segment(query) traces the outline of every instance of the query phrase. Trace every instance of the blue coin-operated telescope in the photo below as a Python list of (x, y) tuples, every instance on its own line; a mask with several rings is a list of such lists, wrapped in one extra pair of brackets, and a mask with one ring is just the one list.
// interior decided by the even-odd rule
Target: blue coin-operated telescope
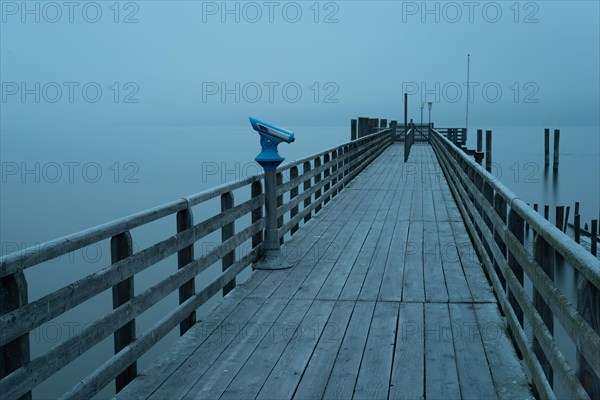
[(294, 141), (294, 133), (290, 131), (275, 126), (258, 120), (252, 117), (249, 118), (252, 128), (260, 134), (260, 143), (262, 147), (262, 151), (255, 157), (255, 161), (261, 165), (266, 171), (275, 171), (284, 159), (284, 158), (279, 155), (277, 145), (283, 142), (290, 143)]
[(264, 256), (260, 261), (255, 263), (253, 268), (258, 269), (266, 269), (270, 270), (291, 268), (292, 264), (282, 256), (279, 238), (279, 230), (277, 222), (277, 190), (276, 169), (284, 159), (278, 154), (277, 145), (283, 142), (290, 143), (294, 141), (294, 133), (250, 117), (249, 119), (253, 129), (259, 133), (262, 150), (254, 159), (265, 169), (264, 179), (265, 207), (265, 223), (263, 247), (264, 252)]

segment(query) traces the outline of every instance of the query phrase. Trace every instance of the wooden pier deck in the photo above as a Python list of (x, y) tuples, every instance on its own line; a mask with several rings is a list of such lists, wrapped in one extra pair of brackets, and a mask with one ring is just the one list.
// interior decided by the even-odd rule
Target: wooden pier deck
[(165, 354), (139, 375), (116, 396), (120, 399), (251, 399), (386, 398), (421, 399), (523, 399), (532, 397), (529, 384), (506, 331), (494, 294), (471, 242), (463, 221), (431, 145), (413, 145), (408, 163), (403, 163), (403, 145), (393, 143), (284, 245), (283, 254), (295, 263), (292, 269), (273, 271), (254, 271), (250, 278), (223, 298), (211, 312), (198, 316), (198, 322)]

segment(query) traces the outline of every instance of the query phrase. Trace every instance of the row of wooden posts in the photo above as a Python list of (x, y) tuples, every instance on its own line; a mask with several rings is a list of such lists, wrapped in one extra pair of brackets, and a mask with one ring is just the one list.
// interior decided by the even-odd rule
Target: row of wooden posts
[[(380, 130), (388, 128), (388, 120), (384, 119), (364, 117), (360, 117), (357, 119), (351, 119), (351, 140), (356, 140), (376, 132)], [(389, 122), (389, 127), (395, 131), (397, 125), (397, 121), (393, 120)]]
[[(574, 216), (572, 225), (574, 232), (574, 240), (580, 245), (582, 233), (591, 238), (591, 246), (590, 251), (595, 257), (597, 254), (598, 230), (598, 222), (597, 218), (590, 221), (591, 230), (588, 230), (588, 224), (586, 223), (582, 230), (581, 224), (580, 207), (580, 203), (576, 201), (574, 208)], [(555, 221), (555, 226), (563, 232), (567, 234), (567, 229), (569, 225), (570, 206), (556, 206)], [(544, 205), (543, 215), (546, 220), (550, 220), (549, 215), (550, 205)], [(539, 207), (537, 203), (533, 204), (533, 208), (537, 213)], [(529, 228), (526, 224), (526, 232)]]

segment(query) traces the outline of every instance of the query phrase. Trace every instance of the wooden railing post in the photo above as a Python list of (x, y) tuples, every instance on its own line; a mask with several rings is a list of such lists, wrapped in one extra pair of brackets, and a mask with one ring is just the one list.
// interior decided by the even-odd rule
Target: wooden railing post
[[(554, 250), (542, 237), (539, 233), (536, 237), (534, 247), (534, 259), (548, 276), (554, 282)], [(554, 333), (554, 328), (553, 314), (548, 305), (539, 293), (534, 286), (533, 298), (533, 302), (536, 309), (549, 330), (550, 334)], [(537, 357), (551, 387), (553, 387), (553, 370), (534, 334), (533, 341), (533, 349)]]
[[(590, 325), (595, 332), (600, 336), (600, 291), (584, 277), (578, 273), (577, 292), (577, 311)], [(577, 350), (577, 376), (585, 389), (589, 395), (591, 399), (600, 399), (600, 380), (596, 375), (581, 353)]]
[[(318, 170), (321, 166), (321, 158), (317, 156), (314, 160), (314, 168)], [(318, 185), (321, 180), (321, 173), (317, 173), (314, 178), (314, 182), (315, 186)], [(321, 195), (321, 189), (319, 189), (315, 191), (315, 202)], [(321, 209), (321, 204), (319, 203), (315, 208), (315, 214), (319, 212)]]
[[(331, 161), (332, 159), (332, 165), (331, 169), (332, 181), (331, 185), (333, 188), (337, 182), (337, 176), (338, 164), (337, 159), (338, 155), (337, 150), (333, 150), (331, 154), (332, 154)], [(338, 193), (335, 189), (332, 193), (331, 198), (332, 198)]]
[[(524, 244), (524, 220), (511, 208), (508, 215), (508, 227), (511, 233), (515, 236), (519, 243)], [(511, 270), (522, 287), (524, 283), (524, 272), (521, 266), (517, 261), (509, 249), (508, 258), (508, 263)], [(512, 291), (507, 286), (508, 300), (522, 328), (524, 324), (523, 312), (519, 304)], [(515, 341), (513, 333), (511, 331), (511, 339), (513, 340), (513, 344), (520, 359), (522, 356), (518, 346)]]
[[(283, 182), (283, 176), (281, 172), (277, 172), (276, 175), (276, 183), (277, 187), (281, 186)], [(283, 193), (278, 196), (277, 195), (276, 204), (277, 209), (283, 205)], [(277, 228), (279, 231), (283, 225), (284, 216), (282, 215), (277, 218)], [(284, 241), (284, 237), (283, 236), (279, 238), (280, 244), (281, 245), (283, 245)]]
[[(253, 224), (259, 221), (263, 218), (263, 208), (262, 203), (260, 206), (251, 211), (251, 223)], [(259, 180), (252, 183), (251, 188), (251, 197), (254, 198), (259, 196), (263, 193), (261, 181)], [(255, 248), (260, 245), (263, 241), (263, 232), (262, 230), (253, 235), (252, 240), (252, 248)]]
[[(234, 196), (232, 192), (227, 192), (221, 195), (221, 212), (224, 212), (234, 207)], [(235, 220), (221, 227), (221, 239), (222, 243), (234, 236), (235, 232)], [(235, 261), (235, 249), (222, 256), (222, 271), (226, 271)], [(225, 285), (222, 290), (223, 296), (225, 296), (236, 287), (236, 279), (235, 277)]]
[[(111, 261), (113, 264), (132, 255), (133, 251), (132, 239), (129, 231), (127, 231), (111, 237)], [(120, 282), (112, 288), (113, 306), (113, 310), (133, 299), (134, 295), (134, 281), (133, 276)], [(114, 333), (114, 352), (116, 354), (136, 339), (136, 326), (134, 318)], [(137, 376), (137, 361), (130, 365), (120, 374), (116, 378), (116, 392), (119, 392)]]
[(489, 172), (491, 172), (492, 164), (492, 131), (490, 130), (486, 130), (486, 144), (485, 165), (485, 169)]
[[(310, 161), (306, 161), (303, 165), (303, 175), (307, 174), (309, 173), (311, 169), (311, 165)], [(309, 178), (304, 181), (303, 188), (305, 192), (311, 189), (311, 178)], [(311, 197), (313, 196), (308, 196), (304, 201), (304, 209), (306, 209), (310, 207), (311, 201)], [(305, 215), (304, 220), (305, 225), (311, 218), (311, 212), (310, 212)]]
[[(28, 287), (25, 275), (21, 272), (20, 272), (0, 278), (0, 315), (3, 315), (28, 304)], [(8, 343), (0, 348), (0, 378), (3, 378), (30, 362), (30, 349), (29, 332)], [(20, 400), (28, 400), (32, 399), (31, 392), (27, 392), (26, 394), (20, 397)]]
[[(502, 197), (499, 193), (495, 193), (494, 198), (494, 209), (505, 226), (507, 222), (507, 207), (506, 203)], [(495, 241), (500, 251), (506, 260), (506, 245), (502, 239), (498, 230), (494, 229), (494, 235)], [(499, 264), (494, 260), (494, 266), (497, 271), (501, 271)]]
[[(181, 233), (193, 227), (193, 215), (190, 208), (186, 208), (186, 209), (179, 211), (176, 216), (177, 228), (177, 233)], [(178, 269), (182, 269), (187, 265), (194, 260), (194, 246), (192, 244), (178, 251)], [(192, 279), (182, 285), (179, 289), (179, 304), (183, 304), (188, 299), (195, 294), (195, 281), (193, 277)], [(183, 335), (190, 327), (196, 323), (196, 312), (194, 311), (180, 323), (180, 335)]]
[[(329, 178), (330, 174), (331, 166), (329, 166), (325, 168), (324, 173), (324, 179), (326, 183), (324, 185), (324, 192), (328, 191), (330, 187), (330, 183)], [(329, 153), (325, 153), (323, 162), (326, 166), (330, 161), (331, 159)], [(329, 196), (325, 196), (324, 203), (326, 205), (329, 201)]]
[[(298, 166), (294, 166), (290, 168), (290, 181), (298, 177)], [(290, 201), (294, 199), (299, 193), (298, 186), (293, 186), (290, 191)], [(298, 214), (299, 210), (299, 206), (298, 205), (291, 208), (290, 213), (290, 219), (292, 219)], [(290, 230), (290, 234), (293, 235), (299, 228), (299, 224), (295, 224)]]

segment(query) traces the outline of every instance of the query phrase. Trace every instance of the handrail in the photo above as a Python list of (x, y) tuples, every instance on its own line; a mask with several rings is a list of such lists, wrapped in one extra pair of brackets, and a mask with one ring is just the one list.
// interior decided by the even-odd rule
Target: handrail
[[(7, 398), (20, 398), (111, 334), (114, 338), (116, 353), (70, 390), (64, 397), (90, 397), (116, 378), (118, 392), (137, 375), (136, 360), (179, 324), (181, 335), (196, 321), (195, 311), (221, 290), (226, 294), (234, 288), (236, 276), (261, 256), (263, 248), (264, 173), (228, 183), (91, 228), (80, 231), (0, 258), (0, 289), (14, 296), (0, 306), (0, 346), (5, 357), (11, 357), (12, 364), (0, 379), (0, 393)], [(384, 129), (377, 132), (283, 165), (277, 171), (279, 186), (277, 211), (280, 238), (294, 234), (302, 222), (306, 223), (392, 142), (392, 130)], [(106, 239), (111, 239), (111, 261), (108, 266), (31, 302), (27, 302), (27, 284), (23, 270)], [(84, 329), (33, 360), (29, 360), (29, 332), (111, 288), (113, 292), (113, 310)], [(176, 214), (177, 233), (134, 253), (130, 230)], [(178, 257), (178, 270), (142, 293), (134, 295), (133, 280), (138, 273), (176, 253)], [(135, 328), (135, 318), (179, 288), (179, 305), (146, 331), (138, 335)], [(191, 208), (219, 196), (221, 200), (221, 211), (198, 223), (194, 223)], [(222, 242), (209, 253), (194, 258), (194, 243), (220, 229)], [(220, 260), (224, 271), (200, 290), (196, 292), (194, 278)], [(236, 204), (234, 200), (234, 190), (250, 189), (250, 199)], [(236, 229), (235, 222), (250, 214), (251, 225)], [(252, 250), (242, 257), (238, 249), (251, 239)], [(284, 171), (291, 171), (284, 183)], [(283, 198), (288, 192), (289, 198), (284, 203)]]
[[(599, 397), (600, 357), (600, 336), (597, 310), (600, 297), (600, 262), (561, 231), (545, 220), (494, 177), (438, 131), (434, 129), (431, 136), (431, 142), (465, 222), (495, 290), (517, 346), (524, 358), (533, 378), (534, 384), (542, 398), (554, 398), (553, 385), (553, 371), (557, 371), (573, 398), (595, 398)], [(555, 254), (569, 262), (580, 275), (577, 303), (576, 307), (562, 294), (553, 282)], [(578, 352), (577, 371), (571, 366), (553, 340), (553, 321), (555, 315), (574, 343)], [(531, 226), (535, 238), (534, 253), (530, 254), (525, 245), (524, 224)], [(533, 302), (526, 292), (523, 278), (525, 272), (533, 285)], [(524, 328), (524, 316), (532, 328), (533, 344), (528, 340)]]

